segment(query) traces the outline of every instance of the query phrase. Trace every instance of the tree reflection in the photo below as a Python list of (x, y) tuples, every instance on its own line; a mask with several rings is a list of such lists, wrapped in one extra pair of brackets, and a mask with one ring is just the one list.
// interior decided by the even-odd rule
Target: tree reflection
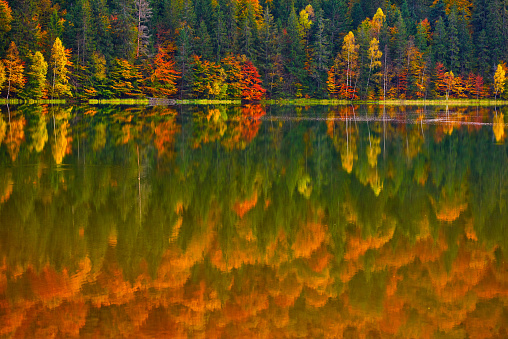
[[(315, 108), (328, 116), (325, 122), (305, 120), (311, 110), (302, 106), (300, 114), (287, 107), (266, 115), (267, 108), (257, 105), (242, 107), (187, 107), (180, 111), (158, 108), (121, 110), (101, 106), (94, 115), (86, 109), (46, 108), (33, 111), (13, 111), (10, 123), (4, 118), (5, 132), (0, 170), (0, 336), (201, 336), (208, 337), (271, 336), (303, 337), (349, 336), (400, 337), (503, 336), (506, 332), (506, 253), (508, 245), (503, 226), (507, 216), (506, 145), (493, 143), (497, 128), (461, 128), (463, 124), (480, 119), (475, 109), (447, 113), (458, 118), (452, 128), (424, 124), (422, 111), (414, 124), (387, 121), (402, 115), (394, 107), (370, 108), (366, 116), (350, 107)], [(493, 121), (504, 125), (500, 112)], [(369, 121), (382, 114), (383, 121)], [(444, 113), (427, 113), (434, 118)]]

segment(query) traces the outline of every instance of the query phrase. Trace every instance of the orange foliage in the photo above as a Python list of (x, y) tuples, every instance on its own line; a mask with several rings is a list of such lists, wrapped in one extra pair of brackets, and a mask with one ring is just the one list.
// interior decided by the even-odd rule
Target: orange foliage
[(302, 257), (305, 258), (310, 258), (315, 251), (320, 248), (323, 242), (327, 241), (327, 227), (318, 222), (307, 221), (302, 227), (296, 236), (295, 242), (292, 246), (293, 251), (296, 258)]
[(26, 124), (26, 120), (25, 120), (24, 116), (20, 116), (12, 119), (7, 128), (7, 134), (4, 139), (4, 143), (6, 144), (8, 151), (12, 161), (15, 161), (20, 150), (20, 145), (24, 142), (25, 138), (24, 128)]
[(175, 117), (168, 120), (160, 123), (156, 126), (154, 131), (155, 137), (154, 144), (157, 149), (159, 158), (166, 157), (172, 159), (175, 155), (174, 148), (175, 138), (175, 134), (179, 133), (181, 127), (177, 123)]
[(242, 202), (236, 202), (233, 208), (233, 209), (237, 215), (241, 218), (249, 211), (256, 206), (258, 197), (258, 195), (257, 191), (255, 191), (250, 199), (246, 200)]
[(262, 81), (258, 72), (256, 68), (249, 59), (243, 63), (241, 71), (242, 75), (241, 86), (241, 95), (242, 99), (249, 101), (256, 101), (261, 100), (264, 96), (267, 91), (263, 88), (261, 86)]

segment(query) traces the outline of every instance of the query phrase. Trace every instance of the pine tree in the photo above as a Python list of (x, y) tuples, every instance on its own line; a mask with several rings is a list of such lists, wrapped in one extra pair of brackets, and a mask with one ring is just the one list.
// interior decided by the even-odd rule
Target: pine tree
[(180, 88), (180, 98), (182, 98), (186, 95), (189, 88), (192, 76), (190, 66), (191, 62), (191, 57), (193, 53), (193, 43), (192, 45), (193, 36), (191, 28), (187, 25), (184, 25), (179, 31), (177, 43), (177, 54), (176, 58), (178, 66), (178, 69), (181, 75)]
[(134, 0), (115, 0), (116, 5), (113, 14), (114, 12), (112, 23), (112, 33), (114, 45), (114, 55), (118, 57), (131, 59), (136, 56), (137, 20), (135, 4)]
[(457, 28), (458, 24), (457, 14), (455, 8), (453, 8), (448, 18), (447, 39), (447, 58), (449, 61), (448, 65), (451, 70), (457, 73), (460, 67), (460, 53), (458, 32)]
[(490, 71), (490, 67), (489, 62), (490, 64), (489, 46), (487, 40), (488, 39), (486, 31), (482, 30), (478, 35), (478, 39), (476, 43), (477, 61), (477, 68), (481, 75), (486, 76)]
[(212, 60), (213, 52), (211, 39), (204, 21), (201, 21), (196, 37), (197, 41), (196, 46), (196, 50), (197, 54), (201, 56), (204, 59), (208, 60)]
[(319, 94), (321, 92), (322, 84), (327, 80), (323, 76), (326, 72), (330, 57), (329, 45), (327, 39), (325, 30), (328, 22), (324, 17), (324, 12), (320, 8), (316, 15), (316, 28), (314, 38), (314, 60), (316, 67), (316, 71), (313, 76), (317, 82), (317, 89)]
[(267, 87), (269, 82), (269, 74), (271, 70), (273, 70), (274, 63), (274, 59), (276, 47), (276, 29), (274, 25), (273, 17), (270, 11), (269, 6), (265, 6), (265, 9), (263, 15), (263, 23), (260, 29), (260, 44), (258, 50), (258, 58), (260, 66), (260, 70), (263, 75), (263, 78), (265, 82), (265, 87)]
[(225, 55), (226, 49), (226, 41), (227, 37), (226, 34), (226, 30), (224, 18), (224, 14), (219, 4), (218, 3), (213, 12), (213, 19), (212, 17), (213, 24), (212, 26), (214, 50), (215, 52), (216, 61), (219, 62), (221, 58)]
[(471, 34), (468, 28), (469, 27), (468, 18), (463, 14), (458, 16), (458, 27), (457, 27), (459, 39), (459, 47), (460, 53), (459, 57), (459, 62), (461, 69), (461, 73), (464, 74), (472, 71), (473, 67), (472, 63), (473, 57), (473, 43)]
[(24, 76), (24, 68), (23, 63), (20, 58), (18, 50), (15, 43), (11, 42), (7, 51), (6, 57), (3, 61), (5, 68), (7, 85), (7, 89), (6, 98), (9, 99), (11, 93), (19, 93), (24, 87), (26, 80)]
[(426, 54), (429, 48), (430, 37), (431, 31), (430, 24), (427, 19), (423, 19), (417, 26), (417, 33), (415, 37), (415, 43), (417, 48), (424, 54)]
[(436, 27), (434, 33), (433, 44), (433, 48), (434, 60), (437, 62), (443, 62), (447, 60), (446, 55), (447, 47), (448, 43), (446, 29), (443, 19), (440, 17), (436, 23)]
[(52, 98), (57, 97), (58, 98), (64, 96), (72, 96), (71, 89), (69, 82), (69, 72), (68, 67), (72, 65), (70, 61), (69, 51), (66, 51), (60, 39), (56, 38), (51, 51), (50, 68), (50, 85), (49, 92)]
[(29, 57), (30, 63), (27, 72), (27, 83), (25, 88), (24, 97), (31, 99), (40, 99), (44, 97), (46, 93), (46, 77), (48, 69), (48, 65), (43, 56), (41, 52), (38, 51), (30, 54)]

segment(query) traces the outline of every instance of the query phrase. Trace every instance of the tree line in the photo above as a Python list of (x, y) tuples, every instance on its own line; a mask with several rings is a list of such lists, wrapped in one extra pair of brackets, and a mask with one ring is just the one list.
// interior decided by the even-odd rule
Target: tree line
[(396, 98), (477, 98), (506, 96), (506, 73), (508, 57), (508, 4), (506, 0), (396, 0), (316, 0), (310, 1), (260, 0), (0, 0), (0, 87), (3, 97), (37, 98), (73, 97), (78, 99), (123, 97), (236, 98), (246, 99), (307, 97), (312, 98), (373, 99)]

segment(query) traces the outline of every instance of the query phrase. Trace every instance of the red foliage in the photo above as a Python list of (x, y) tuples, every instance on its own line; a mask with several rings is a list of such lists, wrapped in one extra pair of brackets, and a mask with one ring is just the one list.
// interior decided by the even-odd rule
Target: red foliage
[(260, 100), (264, 97), (266, 90), (260, 85), (262, 81), (261, 82), (260, 76), (256, 68), (250, 60), (246, 60), (242, 66), (242, 70), (241, 71), (242, 75), (241, 86), (242, 90), (241, 95), (242, 99), (250, 101), (255, 101)]

